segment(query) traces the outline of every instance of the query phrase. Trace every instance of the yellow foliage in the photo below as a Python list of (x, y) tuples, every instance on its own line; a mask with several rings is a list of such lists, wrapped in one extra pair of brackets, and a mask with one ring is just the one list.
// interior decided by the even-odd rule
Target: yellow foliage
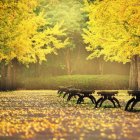
[[(36, 0), (20, 0), (17, 2), (13, 0), (12, 1), (8, 1), (0, 2), (0, 14), (1, 12), (0, 19), (0, 60), (6, 59), (4, 60), (9, 61), (10, 61), (15, 58), (20, 62), (24, 64), (33, 63), (37, 62), (38, 60), (41, 64), (41, 62), (46, 60), (46, 55), (52, 53), (56, 53), (58, 49), (66, 47), (69, 42), (67, 38), (65, 36), (65, 30), (61, 28), (63, 23), (57, 24), (53, 27), (48, 27), (48, 23), (44, 17), (42, 12), (36, 14), (34, 11), (39, 4), (40, 3)], [(63, 38), (64, 39), (59, 39), (59, 38)]]
[[(135, 55), (140, 55), (140, 23), (140, 15), (139, 0), (105, 0), (101, 1), (97, 1), (93, 3), (89, 4), (86, 1), (85, 8), (85, 9), (88, 13), (89, 18), (88, 27), (87, 29), (84, 29), (84, 33), (83, 35), (84, 41), (87, 45), (87, 50), (92, 52), (93, 53), (89, 56), (89, 60), (90, 59), (104, 55), (106, 60), (113, 60), (121, 62), (126, 62), (130, 61), (131, 57)], [(102, 48), (100, 51), (97, 46), (101, 46)]]

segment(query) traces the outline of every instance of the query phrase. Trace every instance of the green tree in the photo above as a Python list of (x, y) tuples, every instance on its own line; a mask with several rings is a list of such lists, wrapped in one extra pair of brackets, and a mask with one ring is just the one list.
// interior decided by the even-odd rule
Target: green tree
[[(63, 26), (66, 30), (67, 37), (69, 37), (70, 41), (70, 43), (67, 48), (66, 47), (63, 51), (62, 49), (65, 60), (65, 63), (67, 71), (67, 74), (71, 74), (78, 63), (78, 59), (80, 55), (81, 52), (80, 52), (82, 45), (82, 36), (81, 38), (82, 29), (84, 25), (84, 21), (85, 19), (84, 14), (81, 9), (83, 8), (83, 4), (81, 0), (50, 0), (48, 1), (42, 0), (42, 4), (41, 5), (45, 7), (46, 15), (45, 14), (46, 19), (48, 19), (50, 23), (54, 24), (59, 23), (63, 21)], [(76, 50), (76, 54), (75, 52)], [(41, 7), (40, 8), (41, 10)], [(75, 65), (72, 65), (73, 64)]]

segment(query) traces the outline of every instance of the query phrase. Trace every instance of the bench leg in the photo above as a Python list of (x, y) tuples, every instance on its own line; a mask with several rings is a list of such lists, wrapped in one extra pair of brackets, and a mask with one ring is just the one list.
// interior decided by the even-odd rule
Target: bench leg
[(64, 93), (66, 92), (60, 91), (58, 93), (59, 98), (63, 93)]
[(84, 99), (84, 96), (79, 96), (78, 101), (77, 99), (77, 104), (79, 104), (84, 101), (83, 97)]
[(59, 89), (57, 93), (60, 97), (63, 92), (60, 90)]
[(133, 108), (140, 100), (135, 99), (133, 103), (132, 102), (131, 110), (133, 110)]
[(110, 100), (113, 104), (116, 109), (116, 106), (114, 100), (111, 98), (107, 99)]
[(67, 97), (67, 101), (70, 101), (71, 99), (74, 95), (73, 94), (69, 94), (68, 99)]
[(67, 95), (70, 93), (66, 92), (63, 96), (64, 99), (66, 96)]
[(135, 101), (135, 98), (134, 97), (128, 101), (125, 108), (125, 111), (127, 111), (130, 104)]
[(121, 107), (118, 99), (114, 97), (112, 98), (115, 102), (116, 100), (116, 102), (118, 105), (118, 107)]
[(96, 100), (94, 96), (90, 95), (89, 97), (94, 105), (95, 103), (96, 105)]
[(97, 108), (99, 103), (103, 100), (103, 97), (102, 97), (98, 99), (96, 103), (95, 108)]
[(108, 99), (107, 98), (103, 98), (103, 99), (100, 103), (99, 107), (101, 107), (103, 103), (104, 102)]
[(60, 90), (59, 89), (57, 93), (60, 94), (64, 93), (66, 91)]
[(57, 93), (59, 94), (61, 91), (62, 90), (58, 90)]

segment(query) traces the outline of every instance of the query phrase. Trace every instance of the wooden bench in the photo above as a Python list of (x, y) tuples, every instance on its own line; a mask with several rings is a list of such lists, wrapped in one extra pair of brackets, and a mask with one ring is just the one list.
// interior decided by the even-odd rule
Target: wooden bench
[[(127, 112), (128, 109), (128, 107), (130, 111), (133, 110), (134, 106), (140, 101), (140, 91), (128, 91), (128, 94), (133, 97), (127, 102), (125, 109)], [(129, 107), (130, 106), (130, 109)]]
[(86, 97), (90, 99), (92, 102), (92, 103), (96, 104), (96, 100), (92, 94), (93, 93), (95, 92), (91, 90), (87, 90), (73, 89), (72, 88), (68, 90), (67, 93), (64, 94), (64, 96), (67, 94), (69, 94), (67, 100), (68, 101), (72, 99), (72, 98), (77, 96), (78, 97), (77, 104), (81, 104), (79, 103), (84, 102), (84, 98), (86, 98)]
[(57, 93), (61, 95), (62, 94), (67, 92), (69, 88), (73, 87), (72, 86), (64, 87), (65, 86), (60, 86)]
[(82, 90), (74, 88), (71, 86), (67, 87), (61, 86), (60, 88), (59, 86), (58, 93), (59, 94), (63, 94), (63, 98), (66, 98), (64, 97), (68, 96), (67, 102), (68, 101), (74, 96), (74, 97), (78, 96), (79, 98), (80, 94), (79, 96), (79, 92)]
[(91, 103), (96, 104), (96, 100), (94, 96), (92, 94), (96, 91), (90, 90), (82, 90), (79, 92), (81, 96), (78, 98), (77, 103), (78, 104), (80, 104), (83, 100), (84, 102), (84, 98), (88, 98), (93, 102)]
[(81, 89), (69, 88), (71, 89), (67, 89), (69, 90), (65, 93), (63, 97), (66, 97), (64, 96), (68, 95), (67, 101), (69, 101), (74, 97), (78, 96), (78, 98), (82, 95), (79, 94), (80, 90)]
[[(121, 107), (119, 102), (117, 98), (115, 98), (115, 95), (118, 94), (118, 91), (101, 91), (96, 93), (101, 96), (97, 101), (95, 107), (98, 108), (96, 107), (101, 107), (104, 101), (105, 102), (107, 100), (111, 101), (113, 103), (114, 107), (115, 107), (119, 106), (117, 107)], [(115, 102), (116, 104), (117, 102), (117, 106), (116, 106)]]

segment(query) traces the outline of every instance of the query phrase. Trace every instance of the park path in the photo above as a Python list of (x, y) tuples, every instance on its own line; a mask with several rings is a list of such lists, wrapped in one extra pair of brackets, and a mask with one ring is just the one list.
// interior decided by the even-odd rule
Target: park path
[[(76, 105), (74, 100), (70, 102), (65, 102), (67, 100), (57, 96), (57, 91), (47, 90), (42, 91), (41, 89), (37, 91), (25, 91), (3, 92), (0, 93), (0, 140), (19, 140), (23, 139), (32, 140), (55, 140), (59, 139), (64, 140), (109, 140), (140, 140), (140, 112), (125, 112), (124, 108), (118, 109), (120, 108), (106, 108), (94, 109), (94, 105), (87, 100), (87, 104)], [(124, 106), (129, 97), (124, 94), (120, 93), (118, 97), (120, 100), (122, 105)]]

